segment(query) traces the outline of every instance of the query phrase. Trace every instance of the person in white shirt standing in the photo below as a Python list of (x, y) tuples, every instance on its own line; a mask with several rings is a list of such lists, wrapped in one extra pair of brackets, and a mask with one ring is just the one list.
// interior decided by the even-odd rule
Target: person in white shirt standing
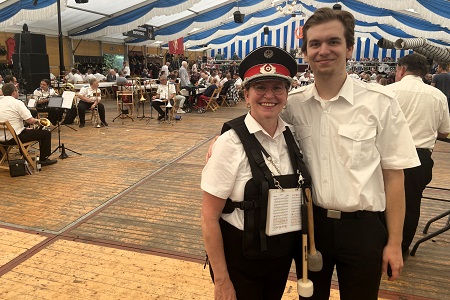
[(424, 83), (422, 79), (427, 73), (428, 68), (426, 58), (417, 54), (410, 54), (401, 58), (398, 62), (396, 70), (396, 82), (385, 87), (394, 92), (402, 110), (405, 116), (410, 129), (421, 165), (413, 168), (404, 169), (405, 183), (406, 213), (403, 231), (402, 252), (405, 260), (409, 255), (409, 247), (414, 237), (419, 222), (422, 194), (426, 186), (432, 180), (432, 169), (434, 163), (431, 156), (437, 137), (446, 138), (450, 132), (450, 121), (446, 95), (437, 89)]
[(405, 205), (403, 169), (415, 167), (420, 164), (408, 126), (394, 94), (377, 85), (372, 85), (350, 78), (346, 71), (346, 61), (351, 57), (354, 47), (355, 18), (348, 12), (324, 7), (316, 10), (303, 26), (303, 40), (302, 51), (315, 76), (314, 84), (299, 88), (290, 93), (283, 119), (294, 126), (295, 132), (312, 178), (313, 186), (314, 218), (316, 246), (323, 256), (323, 269), (318, 272), (309, 272), (309, 277), (314, 284), (314, 294), (310, 299), (328, 300), (333, 272), (336, 266), (339, 283), (340, 299), (377, 299), (382, 273), (388, 273), (390, 280), (394, 280), (400, 275), (403, 265), (401, 246)]

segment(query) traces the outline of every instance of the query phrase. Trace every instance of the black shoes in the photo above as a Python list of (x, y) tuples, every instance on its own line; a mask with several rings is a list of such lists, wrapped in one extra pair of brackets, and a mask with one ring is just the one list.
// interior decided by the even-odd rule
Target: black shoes
[(108, 123), (104, 122), (103, 122), (100, 124), (106, 127), (108, 127)]
[(85, 127), (85, 124), (84, 123), (80, 123), (79, 126), (79, 128), (81, 128)]
[(165, 115), (162, 115), (158, 116), (158, 121), (164, 120), (166, 117)]
[(40, 161), (41, 166), (46, 166), (51, 165), (57, 163), (57, 160), (55, 159), (48, 159), (47, 157), (47, 159)]

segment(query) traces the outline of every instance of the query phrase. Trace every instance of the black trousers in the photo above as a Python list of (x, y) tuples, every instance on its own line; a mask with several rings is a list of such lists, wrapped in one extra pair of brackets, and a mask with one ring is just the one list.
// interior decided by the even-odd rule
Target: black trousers
[[(151, 106), (156, 109), (161, 117), (166, 115), (167, 111), (168, 113), (169, 108), (166, 108), (166, 112), (163, 111), (161, 107), (162, 106), (167, 104), (167, 102), (161, 101), (157, 101), (153, 100), (151, 103)], [(171, 98), (170, 102), (172, 106), (174, 103), (172, 99)]]
[(404, 172), (404, 182), (406, 205), (406, 211), (403, 232), (402, 251), (407, 251), (413, 240), (418, 224), (420, 216), (420, 211), (422, 195), (426, 185), (430, 183), (432, 179), (432, 170), (434, 163), (431, 157), (431, 152), (427, 149), (416, 149), (421, 163), (421, 165), (413, 168), (405, 169)]
[(40, 160), (43, 160), (49, 157), (51, 153), (51, 132), (47, 130), (35, 129), (24, 129), (19, 135), (20, 140), (24, 143), (32, 141), (39, 141), (40, 153)]
[(234, 286), (238, 300), (278, 300), (282, 298), (292, 262), (292, 257), (291, 255), (273, 259), (260, 259), (250, 260), (243, 256), (243, 232), (227, 222), (221, 220), (221, 228), (223, 239), (224, 249), (227, 266), (230, 278)]
[[(381, 212), (352, 218), (340, 219), (333, 219), (317, 213), (315, 208), (314, 213), (315, 235), (316, 249), (322, 254), (323, 262), (323, 267), (321, 271), (317, 272), (308, 271), (309, 279), (314, 283), (314, 292), (312, 297), (304, 299), (323, 300), (328, 300), (330, 295), (331, 281), (335, 265), (339, 282), (340, 300), (378, 300), (378, 293), (382, 272), (382, 253), (387, 241), (387, 231)], [(301, 269), (297, 268), (297, 276), (301, 277)]]
[[(92, 105), (92, 103), (88, 103), (83, 101), (80, 101), (78, 104), (78, 114), (80, 122), (80, 124), (85, 124), (85, 114), (86, 110), (90, 109)], [(105, 109), (103, 104), (102, 103), (98, 103), (97, 108), (98, 106), (98, 111), (101, 122), (106, 123), (105, 116)]]

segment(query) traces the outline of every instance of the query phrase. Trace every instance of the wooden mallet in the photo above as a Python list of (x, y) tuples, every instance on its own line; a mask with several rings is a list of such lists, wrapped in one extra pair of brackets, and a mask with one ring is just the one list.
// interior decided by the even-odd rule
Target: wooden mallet
[(308, 242), (307, 233), (308, 227), (307, 214), (307, 207), (305, 203), (302, 203), (301, 209), (302, 221), (302, 278), (297, 281), (297, 288), (298, 294), (302, 297), (311, 297), (313, 294), (313, 285), (312, 281), (308, 279), (308, 269), (307, 250)]
[(310, 245), (308, 255), (308, 268), (310, 271), (317, 272), (321, 270), (323, 266), (323, 261), (322, 256), (320, 252), (316, 250), (315, 244), (314, 233), (314, 225), (313, 210), (313, 206), (311, 194), (311, 190), (308, 188), (306, 188), (305, 191), (308, 210), (308, 229), (309, 241)]

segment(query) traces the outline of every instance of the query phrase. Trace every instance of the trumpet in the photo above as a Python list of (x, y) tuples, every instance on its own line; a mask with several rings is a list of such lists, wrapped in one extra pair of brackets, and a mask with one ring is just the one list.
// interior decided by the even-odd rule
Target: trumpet
[(94, 114), (94, 127), (100, 128), (100, 120), (98, 110), (99, 97), (100, 97), (98, 90), (97, 88), (94, 93), (95, 100), (96, 106), (94, 108), (92, 113)]

